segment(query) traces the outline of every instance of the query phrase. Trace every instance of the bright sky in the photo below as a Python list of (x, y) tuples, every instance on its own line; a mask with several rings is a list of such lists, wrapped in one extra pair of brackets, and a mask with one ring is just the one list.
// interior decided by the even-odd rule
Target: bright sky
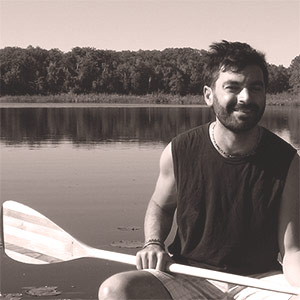
[(212, 42), (224, 39), (245, 42), (266, 53), (268, 62), (278, 65), (282, 64), (288, 67), (294, 57), (300, 54), (300, 0), (206, 0), (80, 0), (0, 0), (1, 19), (0, 36), (0, 49), (10, 45), (25, 48), (29, 45), (36, 46), (46, 49), (57, 48), (65, 52), (77, 46), (82, 47), (93, 47), (97, 49), (124, 50), (160, 50), (173, 47), (189, 47), (199, 49), (207, 49)]

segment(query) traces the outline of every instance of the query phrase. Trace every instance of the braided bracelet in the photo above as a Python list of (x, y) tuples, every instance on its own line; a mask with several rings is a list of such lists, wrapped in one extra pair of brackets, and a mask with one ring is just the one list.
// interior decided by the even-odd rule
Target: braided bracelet
[(158, 245), (164, 250), (165, 250), (165, 246), (163, 242), (162, 242), (158, 239), (150, 239), (146, 242), (145, 242), (142, 248), (143, 249), (149, 246), (150, 245)]

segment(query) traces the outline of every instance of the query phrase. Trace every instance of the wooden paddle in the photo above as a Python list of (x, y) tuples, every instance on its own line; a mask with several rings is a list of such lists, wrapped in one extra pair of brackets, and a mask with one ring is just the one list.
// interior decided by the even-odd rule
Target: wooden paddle
[[(88, 246), (73, 237), (46, 217), (29, 207), (14, 201), (5, 201), (2, 206), (2, 222), (4, 251), (9, 257), (20, 262), (32, 264), (46, 264), (55, 263), (88, 257), (98, 258), (132, 265), (136, 264), (135, 256), (98, 249)], [(173, 263), (168, 266), (168, 271), (175, 273), (183, 274), (245, 286), (294, 295), (300, 294), (300, 288), (292, 287), (257, 279), (194, 267)]]

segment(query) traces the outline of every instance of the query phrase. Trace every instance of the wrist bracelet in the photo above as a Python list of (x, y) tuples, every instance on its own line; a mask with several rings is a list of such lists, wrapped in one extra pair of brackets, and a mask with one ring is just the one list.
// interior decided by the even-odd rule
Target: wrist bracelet
[(146, 242), (145, 242), (142, 248), (143, 249), (149, 246), (150, 245), (158, 245), (164, 250), (165, 250), (165, 246), (163, 242), (162, 242), (158, 239), (150, 239)]

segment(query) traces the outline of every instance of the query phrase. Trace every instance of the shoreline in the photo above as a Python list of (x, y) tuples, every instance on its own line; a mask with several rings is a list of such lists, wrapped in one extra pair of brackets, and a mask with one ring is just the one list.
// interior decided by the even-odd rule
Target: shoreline
[(128, 103), (72, 103), (45, 103), (41, 102), (33, 103), (12, 102), (2, 103), (0, 101), (0, 108), (97, 108), (101, 107), (106, 108), (148, 108), (162, 108), (166, 107), (170, 108), (175, 107), (199, 107), (203, 108), (208, 107), (204, 104), (157, 104), (145, 103), (147, 104), (139, 103), (134, 104)]
[(64, 104), (70, 104), (83, 105), (87, 104), (92, 105), (143, 105), (141, 106), (150, 105), (205, 105), (202, 95), (191, 95), (183, 96), (167, 94), (158, 94), (136, 95), (103, 94), (76, 94), (66, 93), (68, 94), (48, 95), (31, 95), (9, 96), (4, 96), (0, 97), (0, 104), (7, 103), (40, 103), (38, 104), (46, 103), (57, 104), (55, 103)]
[[(30, 107), (41, 106), (45, 107), (49, 106), (54, 107), (68, 107), (72, 106), (77, 107), (97, 107), (101, 106), (110, 107), (145, 107), (149, 106), (158, 107), (177, 107), (188, 106), (205, 107), (206, 105), (202, 95), (189, 95), (183, 96), (167, 94), (151, 94), (138, 96), (138, 95), (99, 94), (98, 94), (61, 94), (57, 95), (45, 95), (41, 96), (37, 95), (5, 96), (0, 96), (0, 107), (6, 107), (10, 106), (17, 107)], [(282, 93), (280, 94), (267, 94), (266, 99), (267, 97), (266, 106), (290, 106), (294, 107), (300, 106), (300, 94)]]

